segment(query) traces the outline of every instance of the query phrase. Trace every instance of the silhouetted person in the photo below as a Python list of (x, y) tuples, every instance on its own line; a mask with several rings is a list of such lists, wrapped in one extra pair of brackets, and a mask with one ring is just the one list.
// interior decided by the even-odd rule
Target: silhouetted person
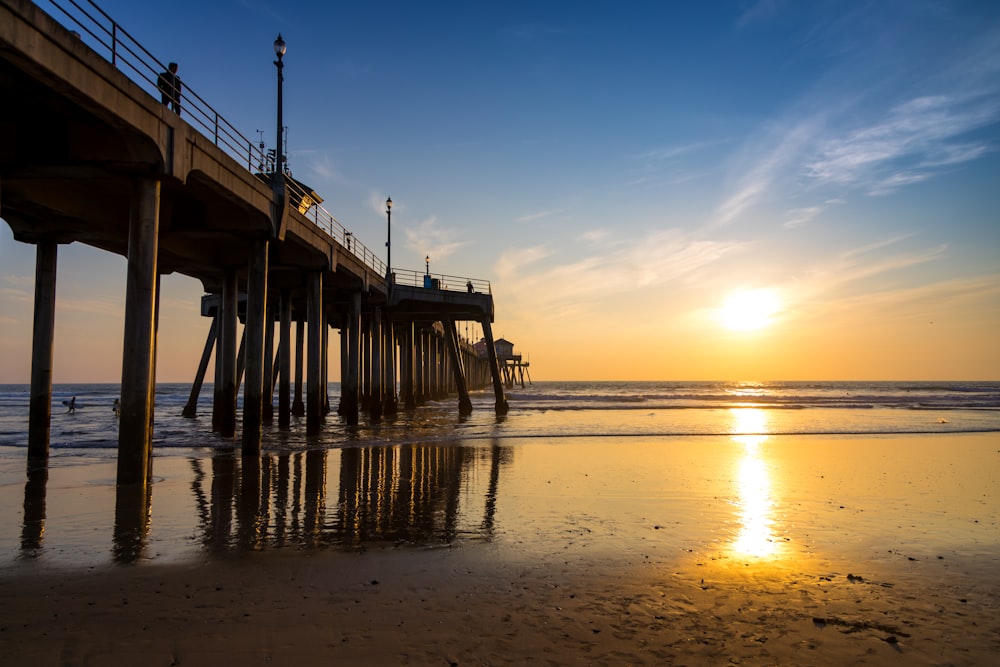
[(171, 62), (168, 66), (168, 71), (159, 74), (157, 82), (157, 87), (161, 93), (161, 102), (165, 105), (169, 105), (173, 111), (180, 115), (181, 111), (180, 103), (182, 86), (181, 81), (177, 75), (178, 63)]
[(64, 400), (63, 403), (68, 408), (67, 413), (71, 413), (75, 412), (76, 406), (75, 404), (76, 398), (75, 396), (68, 400)]
[(120, 401), (117, 397), (114, 401), (112, 409), (115, 416), (120, 416)]

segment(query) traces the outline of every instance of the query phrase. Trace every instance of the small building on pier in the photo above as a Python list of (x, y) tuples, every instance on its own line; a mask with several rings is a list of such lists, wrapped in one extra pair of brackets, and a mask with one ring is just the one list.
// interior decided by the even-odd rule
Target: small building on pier
[[(500, 369), (507, 387), (512, 387), (516, 382), (523, 388), (525, 384), (525, 376), (527, 375), (529, 385), (531, 381), (529, 369), (530, 363), (523, 355), (514, 351), (514, 343), (501, 337), (494, 342), (494, 347)], [(487, 343), (484, 337), (475, 345), (478, 355), (482, 358), (487, 357)]]

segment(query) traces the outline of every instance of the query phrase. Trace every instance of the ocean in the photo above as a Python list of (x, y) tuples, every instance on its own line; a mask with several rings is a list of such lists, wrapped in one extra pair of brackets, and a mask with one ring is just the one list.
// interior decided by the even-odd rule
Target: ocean
[[(795, 435), (919, 434), (1000, 431), (1000, 382), (561, 382), (543, 381), (507, 389), (511, 412), (500, 419), (494, 415), (492, 391), (473, 393), (473, 415), (460, 419), (455, 398), (431, 402), (409, 414), (402, 412), (377, 424), (344, 425), (335, 414), (328, 415), (322, 434), (306, 437), (303, 418), (294, 418), (290, 432), (280, 432), (275, 425), (265, 429), (264, 451), (445, 442), (458, 439), (617, 436)], [(70, 455), (76, 450), (117, 449), (117, 420), (111, 407), (119, 391), (117, 384), (62, 384), (53, 386), (51, 445), (53, 456)], [(171, 383), (157, 385), (154, 430), (154, 450), (232, 448), (234, 440), (217, 437), (210, 431), (212, 385), (203, 386), (195, 419), (180, 416), (190, 392), (189, 384)], [(0, 448), (5, 456), (18, 455), (17, 448), (27, 448), (29, 385), (0, 385)], [(330, 383), (330, 402), (335, 410), (339, 396), (339, 384)], [(76, 410), (70, 414), (63, 402), (76, 397)], [(243, 407), (238, 403), (237, 419)]]
[[(117, 418), (112, 410), (117, 384), (64, 384), (54, 386), (49, 467), (43, 475), (26, 475), (28, 386), (0, 385), (0, 572), (25, 566), (88, 567), (115, 562), (169, 562), (268, 549), (366, 549), (374, 545), (403, 545), (416, 548), (484, 544), (518, 553), (549, 557), (553, 533), (577, 535), (580, 523), (601, 526), (606, 538), (580, 557), (592, 558), (608, 547), (638, 549), (646, 538), (622, 545), (615, 537), (626, 523), (636, 535), (656, 524), (676, 527), (656, 536), (665, 547), (708, 551), (736, 543), (746, 525), (765, 525), (758, 548), (771, 549), (800, 532), (813, 514), (853, 502), (925, 509), (918, 539), (996, 548), (1000, 529), (995, 505), (1000, 445), (1000, 382), (537, 382), (508, 389), (509, 415), (495, 416), (492, 392), (473, 393), (473, 415), (460, 418), (455, 397), (370, 423), (349, 428), (332, 412), (319, 435), (306, 436), (304, 418), (294, 418), (289, 432), (265, 426), (260, 460), (242, 460), (239, 438), (223, 438), (211, 432), (211, 385), (203, 388), (196, 418), (180, 416), (190, 390), (187, 384), (158, 384), (154, 428), (153, 482), (149, 498), (125, 502), (116, 482)], [(829, 532), (829, 550), (861, 543), (842, 539), (862, 526), (854, 514), (841, 533)], [(976, 520), (960, 522), (934, 506), (945, 497)], [(330, 385), (331, 407), (338, 405), (337, 384)], [(816, 494), (837, 484), (837, 497)], [(863, 534), (879, 536), (882, 530), (873, 524)], [(76, 397), (75, 412), (62, 404)]]

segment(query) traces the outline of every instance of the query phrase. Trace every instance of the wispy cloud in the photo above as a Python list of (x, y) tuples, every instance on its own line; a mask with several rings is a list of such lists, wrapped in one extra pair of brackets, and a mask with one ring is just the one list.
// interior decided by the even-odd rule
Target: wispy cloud
[[(386, 216), (386, 199), (392, 196), (373, 191), (368, 194), (368, 204), (373, 213), (381, 217)], [(405, 209), (405, 205), (394, 202), (392, 211), (397, 213)]]
[[(805, 147), (813, 143), (822, 123), (822, 118), (817, 116), (803, 119), (788, 126), (780, 125), (770, 129), (750, 152), (762, 155), (749, 167), (738, 168), (744, 175), (738, 178), (735, 191), (724, 200), (717, 210), (713, 227), (728, 225), (771, 194), (772, 188), (785, 171), (800, 159)], [(775, 146), (769, 150), (763, 147), (769, 144)]]
[(842, 136), (827, 139), (805, 166), (806, 175), (820, 183), (847, 186), (870, 184), (870, 194), (885, 194), (898, 188), (930, 178), (938, 168), (976, 159), (990, 149), (989, 140), (969, 141), (967, 135), (996, 121), (1000, 115), (996, 103), (981, 99), (969, 99), (948, 95), (934, 95), (912, 99), (889, 110), (884, 118), (872, 124), (855, 129)]
[(579, 235), (578, 239), (588, 243), (597, 243), (602, 241), (607, 238), (610, 234), (609, 230), (599, 229), (595, 229), (586, 231)]
[(33, 287), (34, 283), (34, 277), (29, 275), (23, 275), (5, 274), (2, 279), (2, 283), (15, 286), (16, 287)]
[(627, 156), (626, 160), (632, 165), (629, 178), (623, 183), (629, 187), (646, 189), (664, 186), (676, 185), (703, 178), (711, 173), (704, 165), (704, 161), (695, 162), (705, 150), (725, 142), (720, 141), (703, 141), (671, 146), (653, 148), (638, 154)]
[(800, 277), (786, 290), (797, 306), (815, 310), (819, 304), (826, 304), (864, 294), (882, 291), (887, 288), (870, 282), (872, 279), (940, 259), (947, 253), (947, 244), (906, 252), (887, 252), (909, 236), (899, 235), (845, 251), (816, 265)]
[(524, 317), (544, 317), (593, 316), (605, 318), (623, 302), (623, 295), (633, 295), (637, 290), (653, 288), (668, 284), (692, 283), (705, 270), (726, 256), (744, 249), (748, 245), (742, 242), (712, 241), (692, 237), (677, 230), (653, 231), (641, 237), (626, 239), (606, 252), (562, 260), (551, 247), (543, 246), (518, 250), (502, 257), (494, 268), (509, 290), (519, 298), (519, 310)]
[(495, 264), (494, 269), (499, 277), (504, 279), (515, 276), (525, 267), (549, 257), (551, 252), (544, 244), (531, 247), (521, 248), (503, 253)]
[(343, 174), (333, 163), (329, 156), (326, 152), (313, 151), (303, 154), (306, 158), (306, 168), (316, 175), (320, 178), (328, 181), (339, 182), (344, 180)]
[(11, 303), (18, 302), (26, 303), (31, 302), (33, 298), (31, 293), (26, 290), (18, 288), (0, 287), (0, 299)]
[[(812, 16), (816, 22), (801, 35), (810, 53), (821, 46), (831, 64), (810, 89), (787, 106), (778, 117), (745, 141), (741, 151), (730, 158), (728, 168), (733, 177), (716, 210), (715, 227), (730, 224), (761, 204), (814, 194), (817, 203), (800, 203), (799, 208), (808, 209), (831, 197), (842, 198), (854, 192), (881, 197), (929, 180), (998, 150), (995, 128), (1000, 117), (1000, 30), (970, 30), (976, 37), (962, 44), (943, 38), (928, 45), (926, 38), (916, 39), (928, 25), (951, 21), (958, 32), (969, 20), (943, 7), (920, 5), (884, 31), (891, 8), (867, 4), (831, 13), (813, 13), (797, 8), (801, 16)], [(770, 19), (793, 7), (763, 0), (752, 3), (739, 18), (738, 27)], [(793, 216), (785, 223), (804, 224), (801, 216)]]
[(891, 286), (881, 289), (857, 292), (838, 299), (825, 301), (821, 306), (814, 307), (811, 315), (821, 318), (829, 324), (831, 319), (849, 319), (853, 322), (877, 322), (880, 327), (892, 320), (921, 320), (921, 324), (934, 324), (947, 326), (954, 317), (966, 322), (970, 316), (994, 318), (1000, 303), (1000, 273), (935, 281), (920, 285)]
[(714, 145), (719, 142), (710, 142), (704, 141), (674, 146), (664, 147), (651, 149), (637, 156), (641, 160), (668, 161), (688, 154), (708, 146)]
[(58, 308), (70, 313), (92, 314), (117, 317), (124, 313), (124, 305), (117, 296), (103, 295), (98, 295), (86, 299), (78, 298), (64, 298), (59, 301)]
[(441, 260), (450, 256), (463, 246), (467, 245), (468, 241), (459, 240), (457, 231), (441, 227), (435, 215), (421, 222), (414, 227), (404, 229), (406, 241), (406, 247), (419, 253), (428, 255), (434, 260)]
[(824, 210), (819, 206), (808, 207), (793, 209), (787, 212), (785, 221), (783, 226), (787, 228), (795, 228), (808, 223), (818, 216)]
[(516, 222), (521, 223), (534, 222), (540, 220), (557, 216), (565, 213), (568, 209), (563, 208), (561, 209), (556, 209), (540, 211), (520, 216), (514, 219)]
[(777, 14), (779, 0), (758, 0), (747, 8), (738, 18), (736, 22), (736, 28), (740, 29), (751, 23), (769, 20)]

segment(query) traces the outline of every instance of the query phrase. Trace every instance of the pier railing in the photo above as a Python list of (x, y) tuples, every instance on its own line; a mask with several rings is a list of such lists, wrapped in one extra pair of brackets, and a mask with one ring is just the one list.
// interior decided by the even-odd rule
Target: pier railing
[(491, 283), (486, 280), (435, 273), (422, 273), (415, 271), (395, 269), (393, 273), (393, 282), (398, 285), (413, 287), (422, 287), (430, 289), (486, 294), (491, 294)]
[[(98, 53), (104, 53), (109, 62), (137, 83), (152, 90), (154, 96), (158, 96), (157, 81), (159, 74), (168, 68), (154, 56), (93, 1), (61, 0), (50, 0), (50, 4), (75, 28), (74, 32)], [(181, 111), (184, 118), (217, 146), (246, 167), (249, 172), (259, 174), (273, 165), (274, 159), (266, 150), (262, 142), (255, 143), (244, 135), (198, 94), (185, 84), (181, 92)], [(384, 262), (363, 244), (332, 215), (318, 203), (295, 182), (288, 180), (287, 185), (293, 199), (301, 203), (308, 197), (311, 203), (308, 207), (299, 206), (299, 211), (342, 245), (377, 275), (384, 276), (387, 268)]]

